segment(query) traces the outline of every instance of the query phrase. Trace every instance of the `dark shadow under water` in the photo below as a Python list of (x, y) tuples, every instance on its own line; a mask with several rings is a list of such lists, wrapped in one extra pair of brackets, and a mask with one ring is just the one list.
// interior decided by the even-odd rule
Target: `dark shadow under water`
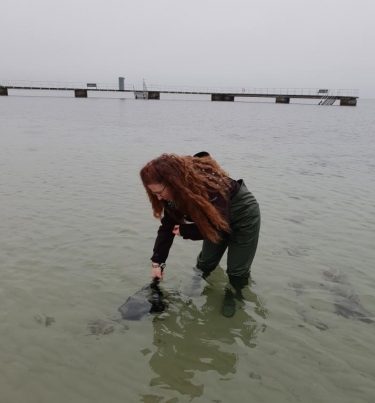
[[(308, 292), (319, 295), (322, 291), (325, 292), (324, 300), (332, 301), (335, 314), (346, 319), (356, 320), (364, 323), (371, 324), (375, 323), (374, 317), (362, 304), (358, 295), (349, 281), (347, 275), (337, 269), (330, 268), (322, 272), (323, 277), (323, 281), (317, 284), (313, 283), (308, 285), (294, 282), (290, 282), (289, 285), (295, 292), (297, 296), (302, 296)], [(325, 330), (329, 329), (329, 325), (321, 321), (318, 317), (314, 317), (305, 306), (301, 306), (296, 309), (303, 321), (312, 325), (321, 330)]]

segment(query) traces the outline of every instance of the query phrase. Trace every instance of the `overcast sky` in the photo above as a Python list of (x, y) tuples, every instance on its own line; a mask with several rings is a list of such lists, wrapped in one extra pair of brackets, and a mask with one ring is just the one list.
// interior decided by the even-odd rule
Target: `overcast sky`
[(278, 88), (358, 88), (362, 97), (375, 97), (375, 0), (58, 0), (0, 0), (0, 80), (26, 80), (116, 83), (118, 76), (125, 76), (127, 84), (139, 84), (144, 77), (149, 84)]

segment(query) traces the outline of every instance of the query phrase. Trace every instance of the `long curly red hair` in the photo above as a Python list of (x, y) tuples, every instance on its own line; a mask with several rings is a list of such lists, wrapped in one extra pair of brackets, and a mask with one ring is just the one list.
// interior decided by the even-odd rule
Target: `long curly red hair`
[(214, 193), (218, 193), (223, 197), (228, 197), (229, 187), (229, 178), (227, 174), (212, 157), (208, 155), (203, 157), (181, 156), (174, 154), (163, 154), (160, 156), (150, 161), (141, 169), (140, 174), (143, 183), (151, 203), (154, 216), (160, 219), (162, 215), (165, 205), (163, 200), (159, 200), (149, 189), (147, 185), (158, 183), (165, 185), (173, 195), (173, 199), (178, 210), (192, 218), (204, 238), (216, 243), (220, 241), (220, 231), (230, 232), (229, 224), (219, 211), (212, 203), (210, 199)]

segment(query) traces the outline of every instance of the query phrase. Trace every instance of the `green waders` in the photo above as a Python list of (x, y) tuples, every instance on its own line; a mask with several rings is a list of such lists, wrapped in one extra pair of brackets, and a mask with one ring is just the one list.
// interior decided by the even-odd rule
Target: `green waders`
[(243, 287), (247, 285), (250, 274), (250, 268), (256, 252), (258, 241), (260, 226), (260, 213), (259, 206), (256, 200), (244, 183), (243, 180), (239, 180), (240, 185), (240, 189), (231, 201), (229, 213), (231, 233), (226, 235), (218, 244), (204, 239), (202, 250), (197, 259), (197, 268), (203, 272), (203, 277), (207, 277), (218, 265), (227, 248), (228, 249), (227, 260), (227, 273), (230, 283), (236, 291), (240, 292)]

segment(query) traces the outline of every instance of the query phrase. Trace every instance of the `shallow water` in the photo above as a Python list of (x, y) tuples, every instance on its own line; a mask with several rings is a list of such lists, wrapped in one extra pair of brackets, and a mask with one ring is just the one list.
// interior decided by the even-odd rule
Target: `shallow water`
[[(374, 101), (360, 100), (357, 107), (323, 107), (308, 105), (236, 102), (224, 103), (185, 100), (137, 101), (126, 99), (86, 99), (8, 96), (0, 99), (0, 245), (1, 282), (0, 287), (0, 402), (151, 402), (351, 402), (373, 402), (375, 389), (374, 340), (375, 321), (374, 226), (375, 222), (374, 147), (373, 135), (375, 124)], [(122, 321), (117, 308), (150, 280), (149, 260), (158, 223), (153, 217), (137, 172), (147, 160), (163, 152), (190, 154), (203, 150), (209, 151), (234, 178), (243, 178), (260, 203), (262, 214), (261, 242), (252, 269), (253, 282), (233, 319), (220, 316), (220, 305), (225, 284), (225, 259), (210, 279), (201, 296), (189, 297), (185, 292), (192, 278), (192, 267), (201, 243), (177, 239), (169, 256), (163, 288), (170, 305), (165, 313), (136, 321)]]

